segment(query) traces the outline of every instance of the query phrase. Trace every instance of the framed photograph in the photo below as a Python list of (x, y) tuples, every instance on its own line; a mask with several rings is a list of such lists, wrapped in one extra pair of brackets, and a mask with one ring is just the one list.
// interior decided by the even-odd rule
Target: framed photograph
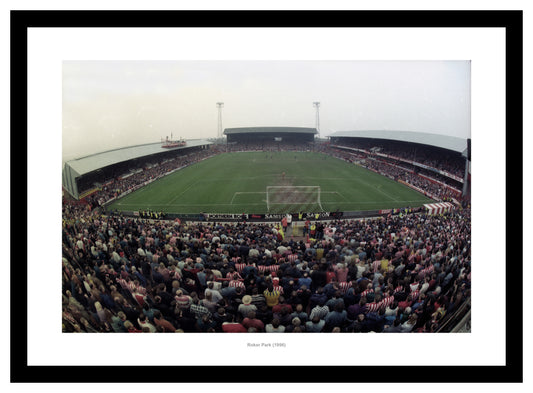
[[(287, 381), (300, 383), (521, 382), (523, 377), (522, 286), (522, 185), (508, 180), (522, 177), (522, 11), (64, 11), (11, 11), (11, 200), (20, 203), (11, 218), (11, 244), (11, 338), (11, 382), (71, 382), (262, 383)], [(159, 334), (97, 333), (73, 334), (62, 323), (62, 227), (62, 193), (83, 191), (67, 186), (62, 174), (65, 163), (98, 152), (154, 142), (176, 148), (182, 141), (176, 127), (195, 129), (185, 138), (203, 140), (222, 136), (222, 118), (233, 139), (245, 131), (262, 135), (277, 147), (303, 130), (299, 126), (315, 129), (325, 138), (346, 137), (342, 132), (365, 129), (429, 129), (424, 121), (462, 120), (461, 126), (440, 124), (468, 139), (468, 163), (471, 155), (471, 281), (469, 322), (463, 331), (432, 332), (431, 326), (409, 334), (356, 333), (290, 334), (209, 333)], [(444, 83), (437, 74), (426, 74), (421, 66), (444, 67), (462, 78), (463, 101), (440, 104), (444, 97), (421, 93)], [(170, 79), (180, 72), (187, 74), (187, 101), (150, 101), (144, 82), (166, 90)], [(372, 88), (361, 78), (350, 79), (350, 71), (362, 75), (366, 69), (395, 68), (395, 80), (403, 81), (401, 95), (416, 92), (417, 107), (407, 107), (392, 85), (391, 79), (383, 77)], [(291, 188), (291, 196), (304, 193), (319, 205), (331, 198), (324, 189), (314, 185), (312, 189)], [(150, 121), (171, 111), (179, 118), (170, 127)], [(293, 83), (315, 64), (323, 70), (300, 85)], [(269, 187), (262, 198), (275, 205), (279, 189)], [(106, 98), (86, 102), (86, 95), (108, 88)], [(363, 101), (389, 104), (369, 115)], [(256, 94), (246, 102), (238, 100), (244, 86)], [(338, 96), (359, 89), (359, 101), (350, 102), (355, 93), (343, 101)], [(284, 134), (273, 134), (266, 126), (288, 126)], [(136, 214), (160, 214), (157, 210), (135, 207)], [(297, 119), (291, 104), (308, 106)], [(230, 102), (239, 103), (244, 110), (232, 116)], [(280, 85), (277, 102), (266, 91)], [(278, 182), (284, 186), (292, 174), (283, 172)], [(250, 78), (232, 80), (228, 70)], [(83, 150), (64, 156), (70, 145)], [(137, 134), (129, 132), (150, 117)], [(129, 99), (136, 100), (135, 114), (127, 104)], [(143, 99), (152, 117), (142, 114)], [(245, 192), (233, 193), (232, 204)], [(393, 206), (389, 214), (404, 214)], [(119, 88), (130, 95), (115, 95)], [(295, 94), (282, 90), (289, 85)], [(318, 98), (316, 91), (328, 91)], [(270, 109), (276, 116), (264, 116)]]

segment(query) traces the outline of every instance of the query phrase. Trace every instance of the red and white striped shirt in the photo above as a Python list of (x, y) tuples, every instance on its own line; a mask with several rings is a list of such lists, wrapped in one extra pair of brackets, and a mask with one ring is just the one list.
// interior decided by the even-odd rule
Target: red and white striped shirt
[(122, 288), (122, 289), (126, 289), (131, 291), (128, 285), (128, 281), (122, 278), (118, 278), (116, 279), (117, 283), (119, 283)]
[[(130, 293), (136, 292), (137, 288), (136, 284), (132, 281), (128, 281), (120, 279), (116, 281), (119, 282), (123, 289), (126, 289), (130, 291)], [(144, 291), (144, 295), (146, 292), (147, 291)]]
[(244, 279), (240, 276), (239, 272), (234, 272), (232, 273), (228, 273), (226, 276), (226, 278), (229, 278), (233, 280), (242, 280)]
[(418, 297), (420, 293), (420, 290), (417, 289), (413, 291), (412, 290), (410, 294), (413, 301), (415, 301)]
[(234, 288), (240, 287), (244, 289), (245, 290), (246, 288), (243, 282), (241, 281), (235, 280), (231, 280), (228, 284), (229, 287), (236, 287)]
[(367, 311), (368, 312), (377, 312), (381, 306), (381, 302), (375, 303), (377, 302), (373, 302), (371, 303), (366, 303)]
[(175, 296), (176, 304), (177, 307), (181, 309), (185, 309), (188, 308), (191, 302), (191, 298), (189, 296), (185, 295), (181, 295), (179, 296)]
[(394, 298), (393, 296), (390, 296), (383, 298), (380, 303), (382, 306), (387, 307), (388, 307), (393, 304), (394, 300)]
[(378, 271), (381, 264), (381, 260), (376, 260), (372, 262), (372, 268), (374, 273), (376, 273)]
[(352, 282), (339, 282), (338, 285), (340, 290), (343, 295), (348, 291), (348, 289), (352, 287)]
[(421, 274), (422, 276), (426, 276), (424, 275), (429, 274), (433, 272), (434, 268), (433, 264), (428, 267), (423, 269), (418, 273)]
[(287, 256), (287, 260), (290, 262), (294, 262), (298, 259), (298, 255), (296, 254), (291, 254)]
[(235, 265), (235, 269), (236, 269), (238, 273), (242, 273), (243, 270), (246, 265), (245, 263), (236, 263)]
[(138, 292), (139, 294), (146, 295), (147, 293), (147, 292), (146, 288), (141, 285), (139, 285), (133, 288), (135, 289), (131, 292)]
[(365, 298), (368, 293), (372, 293), (375, 291), (372, 289), (368, 289), (361, 292), (361, 297), (365, 296)]

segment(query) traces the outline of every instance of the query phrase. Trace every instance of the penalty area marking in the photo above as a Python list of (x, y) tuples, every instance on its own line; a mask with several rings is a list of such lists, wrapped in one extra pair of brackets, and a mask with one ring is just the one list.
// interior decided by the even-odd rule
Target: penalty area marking
[(348, 202), (349, 200), (341, 193), (337, 191), (321, 191), (321, 194), (336, 194), (343, 198), (344, 200)]
[[(246, 194), (266, 194), (266, 192), (235, 192), (230, 202), (230, 206), (231, 205), (235, 204), (233, 202), (234, 200), (237, 195)], [(241, 205), (243, 204), (239, 204), (237, 205)]]

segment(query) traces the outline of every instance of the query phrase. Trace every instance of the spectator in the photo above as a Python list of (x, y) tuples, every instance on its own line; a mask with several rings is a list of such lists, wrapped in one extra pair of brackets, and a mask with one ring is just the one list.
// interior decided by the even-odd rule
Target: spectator
[(244, 319), (245, 318), (246, 318), (251, 311), (257, 311), (257, 307), (256, 306), (252, 304), (252, 297), (248, 295), (244, 295), (242, 299), (242, 303), (238, 307), (238, 311)]
[(145, 332), (145, 327), (147, 330), (147, 332), (154, 333), (156, 332), (156, 327), (148, 320), (147, 316), (142, 313), (141, 312), (138, 319), (137, 320), (138, 324), (143, 332)]
[(161, 328), (163, 332), (175, 332), (176, 330), (172, 323), (165, 319), (162, 315), (160, 311), (156, 310), (155, 312), (154, 310), (154, 322), (156, 327), (160, 327)]
[(348, 321), (347, 313), (344, 307), (343, 303), (337, 303), (332, 311), (328, 312), (324, 319), (326, 324), (326, 330), (331, 331), (334, 327), (344, 328)]
[(236, 317), (232, 314), (231, 321), (222, 323), (222, 331), (226, 333), (244, 333), (248, 332), (248, 328), (247, 330), (240, 322), (236, 321)]
[(255, 328), (257, 332), (263, 332), (265, 328), (264, 324), (260, 319), (256, 318), (256, 312), (254, 311), (249, 311), (247, 317), (243, 319), (243, 323), (242, 321), (243, 326), (247, 329), (251, 328)]
[(275, 318), (271, 321), (272, 322), (265, 326), (265, 331), (268, 333), (281, 333), (285, 332), (285, 326), (281, 324), (279, 320)]
[(263, 294), (266, 300), (266, 305), (271, 308), (278, 304), (281, 293), (279, 290), (275, 290), (273, 285), (271, 283), (268, 288), (263, 292)]
[(302, 325), (302, 321), (298, 317), (294, 317), (291, 321), (291, 324), (287, 326), (285, 332), (289, 333), (294, 332), (305, 332), (305, 327), (306, 326)]
[(317, 315), (313, 317), (310, 321), (306, 322), (305, 327), (307, 332), (311, 332), (315, 333), (322, 332), (324, 328), (326, 322)]

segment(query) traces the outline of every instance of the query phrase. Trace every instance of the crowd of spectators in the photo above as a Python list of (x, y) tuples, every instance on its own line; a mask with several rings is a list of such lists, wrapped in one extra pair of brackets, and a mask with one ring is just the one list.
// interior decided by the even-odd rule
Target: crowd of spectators
[(355, 162), (364, 167), (372, 170), (397, 181), (401, 180), (414, 186), (434, 199), (449, 200), (453, 198), (460, 199), (462, 191), (455, 184), (451, 185), (446, 183), (447, 178), (433, 174), (431, 176), (420, 176), (414, 169), (405, 167), (408, 165), (402, 166), (402, 163), (394, 163), (368, 156), (363, 153), (354, 153), (332, 148), (331, 155), (345, 160), (351, 162)]
[(405, 173), (411, 172), (408, 169), (400, 166), (388, 164), (380, 160), (372, 159), (365, 159), (361, 165), (369, 169), (373, 170), (396, 180), (404, 179)]
[(413, 186), (435, 199), (446, 200), (452, 198), (460, 198), (461, 191), (445, 184), (425, 177), (420, 176), (414, 172), (400, 166), (394, 165), (378, 160), (365, 160), (363, 166), (364, 166), (389, 177), (397, 181), (401, 180)]
[(427, 179), (417, 175), (413, 173), (405, 172), (398, 178), (416, 187), (421, 190), (428, 195), (431, 195), (433, 199), (448, 200), (455, 198), (460, 199), (461, 191), (438, 183)]
[(98, 210), (67, 203), (62, 233), (63, 249), (63, 332), (391, 332), (437, 332), (443, 320), (454, 313), (470, 293), (470, 213), (468, 209), (437, 216), (418, 214), (359, 220), (319, 222), (310, 239), (283, 238), (273, 223), (183, 223), (175, 221), (154, 221), (117, 216), (103, 217)]
[(460, 178), (464, 177), (465, 163), (465, 157), (458, 153), (453, 155), (448, 151), (444, 151), (441, 149), (428, 146), (418, 147), (414, 144), (407, 145), (402, 143), (383, 140), (378, 142), (374, 140), (368, 141), (360, 139), (351, 141), (345, 140), (341, 143), (344, 146), (361, 149), (370, 152), (385, 154), (404, 160), (412, 161), (434, 168), (438, 170), (447, 172)]

